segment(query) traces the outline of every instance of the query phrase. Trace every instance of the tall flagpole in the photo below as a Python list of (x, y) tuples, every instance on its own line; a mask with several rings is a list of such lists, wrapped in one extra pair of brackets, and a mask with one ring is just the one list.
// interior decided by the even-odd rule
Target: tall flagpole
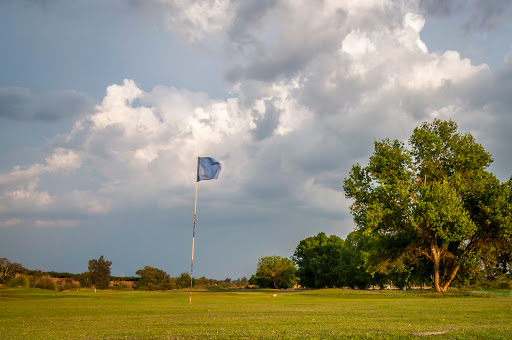
[(189, 304), (191, 304), (192, 296), (193, 274), (194, 248), (195, 238), (195, 226), (197, 207), (197, 202), (198, 182), (201, 180), (206, 180), (217, 179), (220, 171), (222, 167), (220, 163), (210, 157), (198, 157), (197, 170), (197, 175), (195, 192), (194, 215), (193, 224), (192, 247), (191, 265), (190, 276), (190, 291)]
[[(194, 253), (195, 233), (195, 224), (196, 218), (197, 204), (197, 200), (198, 182), (196, 178), (195, 198), (194, 211), (193, 225), (192, 246), (191, 266), (190, 275), (190, 281), (191, 279), (190, 285), (190, 289), (189, 304), (191, 304), (192, 291), (193, 275), (193, 267)], [(199, 158), (198, 161), (199, 163)]]

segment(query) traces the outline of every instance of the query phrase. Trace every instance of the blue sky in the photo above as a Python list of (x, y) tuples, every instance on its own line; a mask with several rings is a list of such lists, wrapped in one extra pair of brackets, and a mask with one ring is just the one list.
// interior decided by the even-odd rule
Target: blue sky
[(196, 156), (212, 156), (224, 164), (218, 180), (199, 182), (194, 274), (217, 278), (251, 276), (259, 257), (271, 255), (291, 256), (300, 239), (323, 232), (344, 237), (354, 228), (341, 183), (354, 163), (366, 164), (375, 139), (388, 138), (406, 141), (414, 127), (437, 118), (455, 120), (462, 132), (469, 132), (495, 157), (491, 170), (503, 181), (510, 179), (511, 157), (512, 11), (510, 1), (456, 0), (302, 2), (281, 0), (149, 1), (34, 1), (0, 2), (0, 161), (0, 255), (34, 270), (43, 265), (45, 270), (86, 272), (88, 260), (103, 255), (112, 262), (113, 275), (131, 275), (145, 266), (159, 267), (174, 276), (189, 270), (194, 197)]

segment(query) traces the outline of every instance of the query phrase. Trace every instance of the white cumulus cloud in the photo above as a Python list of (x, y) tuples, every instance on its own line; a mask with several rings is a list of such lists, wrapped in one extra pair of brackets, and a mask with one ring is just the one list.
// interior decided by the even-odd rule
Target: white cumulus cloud
[[(187, 39), (198, 41), (212, 34), (222, 43), (226, 54), (226, 76), (232, 86), (229, 98), (211, 98), (208, 94), (159, 85), (150, 90), (141, 89), (133, 79), (109, 86), (104, 98), (89, 115), (77, 121), (71, 131), (52, 140), (54, 151), (41, 162), (24, 168), (16, 166), (9, 172), (0, 175), (0, 210), (71, 212), (86, 214), (102, 214), (152, 202), (157, 205), (178, 206), (190, 204), (189, 189), (194, 180), (196, 156), (213, 156), (224, 163), (222, 178), (225, 185), (215, 184), (218, 204), (245, 205), (250, 202), (293, 208), (317, 209), (333, 215), (339, 207), (339, 216), (348, 214), (340, 183), (352, 164), (367, 160), (374, 139), (387, 137), (405, 140), (416, 126), (435, 117), (471, 123), (481, 112), (472, 98), (493, 81), (488, 65), (475, 65), (455, 51), (430, 52), (419, 36), (426, 21), (423, 15), (393, 1), (326, 1), (318, 3), (284, 1), (156, 1), (136, 3), (141, 8), (158, 9), (166, 28)], [(492, 115), (481, 119), (492, 121)]]

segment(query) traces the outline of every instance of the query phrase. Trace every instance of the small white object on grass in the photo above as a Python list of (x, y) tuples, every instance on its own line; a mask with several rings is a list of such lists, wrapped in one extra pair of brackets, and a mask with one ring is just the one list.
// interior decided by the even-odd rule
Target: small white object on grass
[(274, 294), (273, 293), (273, 297), (276, 297), (278, 295)]

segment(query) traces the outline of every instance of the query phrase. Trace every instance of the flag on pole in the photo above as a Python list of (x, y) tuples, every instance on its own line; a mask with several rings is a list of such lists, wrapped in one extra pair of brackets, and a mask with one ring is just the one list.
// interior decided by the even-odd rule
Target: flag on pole
[(206, 180), (217, 179), (222, 167), (221, 163), (210, 157), (198, 157), (197, 181), (198, 182), (202, 180)]
[(191, 267), (190, 274), (190, 293), (189, 302), (191, 305), (192, 297), (193, 271), (194, 254), (195, 236), (195, 226), (197, 207), (197, 194), (198, 182), (202, 180), (206, 180), (217, 179), (222, 167), (221, 163), (210, 157), (198, 157), (197, 173), (197, 177), (195, 193), (194, 214), (193, 224), (192, 245)]

